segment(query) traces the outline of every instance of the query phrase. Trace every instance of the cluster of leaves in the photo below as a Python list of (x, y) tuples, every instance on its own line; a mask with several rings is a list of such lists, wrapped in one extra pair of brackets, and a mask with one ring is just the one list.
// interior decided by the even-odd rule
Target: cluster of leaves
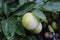
[[(60, 24), (59, 19), (60, 3), (60, 0), (0, 0), (0, 37), (1, 35), (0, 39), (4, 40), (8, 39), (6, 40), (38, 40), (33, 36), (35, 35), (28, 36), (30, 35), (25, 35), (29, 33), (26, 33), (27, 30), (25, 29), (24, 28), (21, 22), (22, 18), (23, 15), (27, 12), (31, 12), (37, 17), (42, 21), (40, 22), (44, 22), (50, 24), (50, 22), (52, 22), (54, 20), (58, 20), (58, 21)], [(18, 38), (17, 36), (18, 34)], [(22, 37), (21, 38), (21, 36), (22, 36)]]

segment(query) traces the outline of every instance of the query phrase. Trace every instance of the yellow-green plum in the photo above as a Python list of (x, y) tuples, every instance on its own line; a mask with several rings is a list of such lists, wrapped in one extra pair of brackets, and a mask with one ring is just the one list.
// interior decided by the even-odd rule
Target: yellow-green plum
[(31, 31), (35, 33), (40, 33), (40, 32), (42, 29), (42, 25), (37, 17), (35, 16), (30, 12), (29, 12), (27, 13), (26, 13), (23, 15), (22, 22), (23, 25), (26, 29)]
[(36, 29), (32, 30), (31, 32), (35, 34), (37, 34), (41, 32), (42, 30), (42, 25), (43, 24), (39, 23)]

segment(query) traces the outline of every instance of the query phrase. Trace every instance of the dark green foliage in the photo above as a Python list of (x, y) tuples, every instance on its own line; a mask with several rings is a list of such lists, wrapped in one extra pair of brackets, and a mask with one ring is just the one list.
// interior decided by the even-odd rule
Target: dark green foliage
[[(59, 15), (60, 11), (60, 0), (0, 0), (0, 40), (2, 39), (3, 40), (38, 40), (38, 39), (41, 40), (44, 39), (44, 31), (45, 33), (48, 29), (46, 25), (51, 25), (54, 20), (57, 24), (58, 26), (58, 29), (57, 30), (53, 30), (60, 35), (59, 32), (60, 34), (60, 13)], [(36, 35), (38, 34), (34, 35), (30, 32), (24, 28), (21, 21), (22, 21), (22, 16), (27, 12), (32, 12), (36, 17), (40, 19), (40, 20), (43, 25), (43, 29), (41, 33), (42, 34), (40, 34)], [(38, 37), (38, 35), (42, 35), (41, 36)], [(40, 37), (42, 38), (40, 39), (38, 38)], [(45, 30), (45, 27), (46, 29), (46, 30)], [(50, 32), (48, 31), (47, 32)], [(29, 32), (29, 33), (28, 34), (28, 32)], [(30, 33), (31, 33), (31, 34), (30, 35)], [(17, 35), (17, 36), (16, 37), (16, 35)], [(21, 38), (21, 36), (22, 36), (22, 37)]]

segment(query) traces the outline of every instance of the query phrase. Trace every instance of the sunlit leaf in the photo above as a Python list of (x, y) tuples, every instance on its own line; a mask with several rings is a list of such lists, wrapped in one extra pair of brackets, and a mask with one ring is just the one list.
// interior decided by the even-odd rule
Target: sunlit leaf
[(27, 3), (26, 3), (16, 10), (14, 13), (17, 13), (14, 15), (22, 15), (27, 12), (34, 8), (35, 4), (34, 2), (29, 2)]
[(37, 9), (33, 9), (35, 10), (32, 10), (32, 13), (37, 17), (40, 19), (41, 19), (46, 22), (47, 22), (45, 14), (41, 11)]
[(7, 3), (3, 3), (2, 7), (3, 5), (3, 11), (6, 16), (8, 16), (10, 11), (9, 7), (8, 7)]
[(48, 28), (51, 33), (55, 32), (54, 31), (53, 28), (49, 25), (48, 24)]
[(43, 6), (44, 4), (43, 0), (36, 0), (36, 3), (35, 8), (39, 8), (37, 9), (41, 8), (42, 4)]
[(60, 2), (48, 2), (43, 6), (42, 7), (44, 10), (53, 12), (56, 11), (60, 11), (60, 4), (59, 6)]
[(1, 22), (2, 26), (2, 29), (4, 34), (8, 40), (10, 40), (11, 38), (11, 40), (15, 37), (13, 37), (16, 29), (16, 25), (15, 24), (16, 22), (14, 18), (9, 18), (11, 19), (4, 20)]
[(20, 5), (22, 5), (28, 1), (26, 0), (19, 0)]

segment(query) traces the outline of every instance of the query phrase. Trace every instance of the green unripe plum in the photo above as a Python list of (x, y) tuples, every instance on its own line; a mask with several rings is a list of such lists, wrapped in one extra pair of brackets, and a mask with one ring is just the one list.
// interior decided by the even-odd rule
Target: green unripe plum
[(55, 31), (58, 27), (56, 22), (52, 22), (52, 27)]

